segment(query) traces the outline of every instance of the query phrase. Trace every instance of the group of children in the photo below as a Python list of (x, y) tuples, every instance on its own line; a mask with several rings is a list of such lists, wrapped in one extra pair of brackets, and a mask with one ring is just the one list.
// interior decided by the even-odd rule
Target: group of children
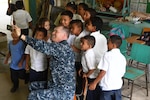
[[(122, 78), (125, 72), (126, 60), (120, 52), (118, 48), (119, 48), (122, 42), (121, 38), (118, 36), (110, 36), (110, 39), (107, 41), (106, 37), (101, 33), (103, 22), (101, 18), (96, 16), (96, 11), (93, 9), (88, 7), (85, 3), (81, 3), (77, 6), (74, 2), (69, 2), (65, 8), (66, 10), (60, 13), (54, 25), (62, 25), (70, 29), (70, 34), (67, 41), (70, 46), (75, 54), (75, 58), (76, 78), (77, 82), (76, 83), (76, 94), (80, 94), (83, 90), (82, 83), (83, 83), (82, 78), (84, 77), (88, 79), (89, 88), (87, 92), (87, 96), (86, 100), (121, 100), (121, 94)], [(11, 73), (11, 78), (14, 85), (10, 92), (15, 92), (19, 85), (18, 79), (21, 77), (19, 73), (25, 73), (25, 69), (28, 70), (30, 69), (30, 75), (29, 80), (31, 83), (35, 81), (47, 81), (48, 67), (48, 57), (46, 55), (39, 52), (35, 50), (31, 47), (29, 45), (25, 46), (20, 46), (25, 44), (17, 37), (12, 36), (13, 40), (9, 44), (9, 53), (5, 62), (6, 64), (10, 55), (12, 60), (10, 65)], [(33, 33), (33, 37), (37, 39), (43, 40), (49, 42), (51, 42), (49, 30), (50, 30), (50, 21), (46, 18), (41, 18), (38, 22), (36, 27)], [(18, 52), (16, 48), (21, 48)], [(13, 77), (15, 74), (15, 78)], [(117, 99), (110, 99), (115, 98)], [(23, 72), (22, 71), (23, 68)]]

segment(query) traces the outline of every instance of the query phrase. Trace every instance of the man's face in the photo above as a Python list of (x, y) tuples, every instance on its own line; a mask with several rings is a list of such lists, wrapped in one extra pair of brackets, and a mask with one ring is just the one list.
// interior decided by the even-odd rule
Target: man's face
[(59, 27), (56, 27), (52, 33), (52, 41), (55, 42), (59, 42), (63, 40), (65, 35), (67, 34), (65, 33), (62, 26), (57, 26)]

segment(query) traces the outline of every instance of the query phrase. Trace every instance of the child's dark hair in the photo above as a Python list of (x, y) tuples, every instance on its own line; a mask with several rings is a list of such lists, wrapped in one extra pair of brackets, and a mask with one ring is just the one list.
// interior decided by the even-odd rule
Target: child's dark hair
[(87, 40), (89, 45), (92, 46), (92, 49), (95, 45), (95, 41), (96, 43), (95, 37), (90, 35), (87, 35), (81, 38), (81, 43), (83, 39), (84, 41), (84, 39)]
[(81, 31), (83, 31), (83, 24), (81, 20), (75, 19), (77, 20), (73, 20), (70, 22), (70, 26), (73, 24), (75, 24), (79, 27), (81, 27)]
[(70, 17), (72, 20), (73, 16), (73, 13), (70, 11), (66, 10), (62, 12), (61, 15), (65, 15)]
[(40, 18), (36, 26), (37, 27), (44, 27), (45, 22), (50, 20), (46, 17), (41, 17), (43, 18)]
[(116, 44), (117, 48), (119, 48), (121, 46), (122, 42), (122, 38), (120, 36), (116, 35), (112, 35), (112, 37), (111, 35), (109, 40), (114, 44)]
[(44, 33), (44, 37), (47, 37), (47, 30), (45, 28), (41, 27), (42, 28), (36, 28), (35, 31), (35, 35), (37, 31), (42, 32)]
[(69, 7), (73, 9), (73, 10), (77, 10), (77, 6), (74, 1), (70, 1), (72, 2), (67, 3), (66, 7)]
[(87, 4), (83, 3), (79, 3), (78, 7), (79, 6), (80, 6), (85, 10), (89, 8)]
[(103, 24), (103, 22), (101, 18), (99, 17), (91, 17), (87, 22), (87, 23), (91, 22), (92, 25), (96, 27), (96, 31), (100, 30), (101, 31)]
[(15, 3), (17, 9), (23, 9), (24, 7), (23, 1), (16, 1), (16, 5)]
[(86, 11), (90, 13), (91, 17), (95, 17), (97, 13), (95, 10), (96, 9), (91, 8), (87, 8)]

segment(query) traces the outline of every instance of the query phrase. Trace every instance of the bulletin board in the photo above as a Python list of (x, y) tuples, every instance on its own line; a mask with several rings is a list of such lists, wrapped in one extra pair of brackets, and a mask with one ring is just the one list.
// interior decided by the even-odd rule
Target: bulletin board
[(147, 13), (150, 13), (150, 0), (131, 0), (130, 7), (130, 12), (135, 11)]

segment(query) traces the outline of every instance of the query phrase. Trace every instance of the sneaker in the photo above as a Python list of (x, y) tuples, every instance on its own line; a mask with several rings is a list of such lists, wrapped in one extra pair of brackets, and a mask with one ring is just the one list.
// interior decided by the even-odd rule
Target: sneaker
[(19, 88), (12, 87), (10, 91), (12, 93), (17, 92), (15, 91)]

